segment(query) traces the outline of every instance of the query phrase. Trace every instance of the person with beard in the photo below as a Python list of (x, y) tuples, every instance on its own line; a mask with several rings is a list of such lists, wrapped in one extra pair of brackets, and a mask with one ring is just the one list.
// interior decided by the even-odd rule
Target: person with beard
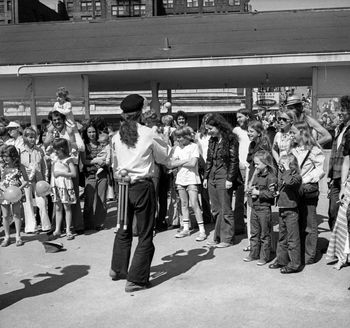
[[(123, 112), (120, 129), (112, 140), (114, 171), (116, 178), (123, 170), (127, 170), (130, 179), (130, 183), (128, 188), (127, 229), (119, 228), (115, 236), (111, 265), (109, 274), (112, 280), (126, 279), (125, 292), (131, 292), (149, 288), (150, 268), (155, 249), (153, 242), (153, 231), (155, 219), (156, 201), (154, 184), (152, 180), (155, 170), (155, 162), (165, 165), (168, 161), (168, 148), (166, 142), (147, 127), (140, 124), (145, 98), (137, 94), (131, 94), (124, 98), (120, 106)], [(137, 221), (138, 241), (130, 266), (129, 265), (133, 234), (132, 227), (136, 216)]]

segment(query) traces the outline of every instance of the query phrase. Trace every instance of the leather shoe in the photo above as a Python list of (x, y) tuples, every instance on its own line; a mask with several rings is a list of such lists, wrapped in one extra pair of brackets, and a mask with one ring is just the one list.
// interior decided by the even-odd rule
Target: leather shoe
[(275, 261), (276, 262), (274, 262), (268, 266), (270, 269), (278, 269), (284, 267), (284, 266)]
[(149, 282), (146, 284), (137, 284), (133, 282), (127, 281), (126, 284), (125, 288), (125, 292), (127, 292), (129, 293), (138, 291), (147, 289), (152, 286), (151, 285)]
[(109, 275), (112, 279), (114, 281), (125, 279), (126, 279), (126, 274), (117, 273), (112, 269), (110, 269), (109, 274)]
[(298, 270), (290, 268), (291, 267), (285, 266), (281, 268), (280, 271), (282, 274), (286, 274), (297, 273), (298, 271)]

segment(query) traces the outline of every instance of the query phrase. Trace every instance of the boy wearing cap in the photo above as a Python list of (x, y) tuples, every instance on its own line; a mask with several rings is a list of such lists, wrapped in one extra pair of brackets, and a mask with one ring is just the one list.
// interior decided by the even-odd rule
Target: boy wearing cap
[[(110, 275), (113, 280), (127, 279), (125, 291), (132, 292), (144, 289), (149, 287), (150, 268), (154, 252), (153, 237), (153, 232), (155, 217), (155, 190), (152, 180), (155, 168), (155, 161), (160, 164), (166, 164), (168, 160), (168, 151), (167, 144), (149, 128), (139, 124), (145, 99), (137, 94), (132, 94), (124, 98), (120, 106), (123, 112), (122, 116), (123, 120), (121, 124), (120, 129), (112, 139), (112, 146), (115, 175), (116, 177), (123, 170), (127, 170), (131, 181), (128, 190), (127, 229), (120, 228), (116, 233), (111, 264)], [(129, 266), (131, 247), (133, 237), (132, 232), (132, 222), (136, 215), (139, 236), (138, 243), (133, 256), (130, 267)]]

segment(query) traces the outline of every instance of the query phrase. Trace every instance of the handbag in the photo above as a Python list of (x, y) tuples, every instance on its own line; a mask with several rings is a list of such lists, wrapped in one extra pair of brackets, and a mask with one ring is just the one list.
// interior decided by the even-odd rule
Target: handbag
[[(300, 196), (306, 198), (306, 199), (310, 199), (317, 198), (319, 195), (319, 183), (317, 182), (315, 183), (305, 183), (301, 184), (299, 192)], [(312, 150), (309, 150), (300, 166), (301, 169), (303, 166), (311, 151)]]

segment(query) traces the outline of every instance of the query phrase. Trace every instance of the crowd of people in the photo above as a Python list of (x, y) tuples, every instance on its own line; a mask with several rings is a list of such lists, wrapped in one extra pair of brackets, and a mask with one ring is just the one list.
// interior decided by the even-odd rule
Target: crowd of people
[[(49, 115), (47, 126), (39, 133), (30, 126), (22, 130), (19, 123), (0, 118), (1, 191), (0, 198), (4, 236), (0, 245), (5, 248), (11, 244), (11, 222), (15, 227), (15, 246), (21, 246), (25, 243), (20, 234), (23, 228), (25, 233), (46, 232), (51, 240), (64, 237), (69, 241), (89, 229), (99, 230), (105, 227), (107, 198), (117, 199), (116, 179), (122, 170), (127, 170), (129, 178), (127, 219), (130, 223), (126, 229), (116, 229), (110, 276), (114, 279), (127, 279), (126, 292), (148, 288), (150, 267), (154, 251), (153, 234), (168, 229), (175, 229), (174, 238), (191, 238), (193, 229), (199, 227), (194, 241), (205, 242), (208, 247), (224, 248), (233, 246), (237, 235), (247, 233), (248, 242), (244, 250), (249, 254), (242, 259), (246, 262), (256, 261), (259, 266), (268, 265), (270, 269), (279, 269), (282, 274), (300, 272), (304, 266), (314, 263), (317, 259), (318, 222), (316, 211), (319, 198), (319, 182), (327, 173), (329, 180), (329, 226), (332, 231), (326, 257), (339, 269), (349, 262), (350, 200), (350, 96), (341, 96), (341, 120), (333, 138), (319, 122), (304, 111), (301, 99), (294, 94), (286, 100), (285, 108), (276, 114), (277, 131), (271, 131), (263, 118), (242, 107), (237, 113), (237, 126), (233, 127), (218, 113), (209, 113), (204, 116), (200, 129), (196, 132), (188, 125), (186, 112), (180, 111), (173, 116), (168, 114), (159, 119), (147, 106), (147, 99), (135, 94), (127, 96), (121, 103), (122, 119), (119, 129), (116, 133), (109, 131), (102, 119), (88, 120), (80, 127), (74, 118), (68, 92), (64, 87), (57, 90), (57, 101)], [(279, 211), (279, 238), (275, 257), (272, 245), (272, 218), (271, 209), (275, 205)], [(324, 171), (325, 157), (322, 145), (333, 142), (328, 172)], [(22, 192), (17, 201), (9, 201), (7, 189), (15, 185)], [(133, 235), (138, 235), (139, 241), (129, 268), (131, 243)], [(208, 223), (215, 223), (212, 239), (208, 240)], [(42, 193), (43, 181), (50, 185), (47, 193)], [(84, 198), (84, 208), (80, 206), (80, 197)], [(83, 196), (79, 192), (79, 186), (84, 188)], [(196, 219), (192, 221), (191, 208)]]

